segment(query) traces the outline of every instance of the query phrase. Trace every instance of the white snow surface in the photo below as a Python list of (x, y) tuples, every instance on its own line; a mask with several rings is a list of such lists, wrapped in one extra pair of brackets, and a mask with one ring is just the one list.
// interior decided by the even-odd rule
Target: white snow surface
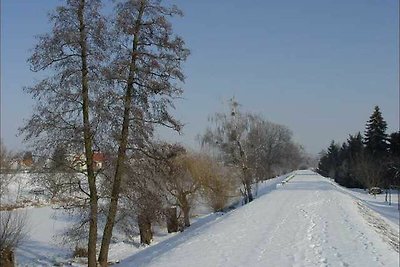
[[(399, 220), (399, 215), (396, 205), (389, 206), (383, 202), (382, 195), (375, 198), (362, 192), (357, 192), (339, 186), (330, 180), (310, 171), (297, 171), (290, 174), (272, 179), (259, 184), (257, 197), (253, 202), (226, 213), (214, 213), (194, 218), (191, 226), (181, 233), (167, 234), (165, 229), (156, 233), (154, 242), (149, 246), (143, 247), (127, 242), (116, 236), (110, 250), (109, 257), (110, 261), (121, 261), (117, 266), (276, 266), (399, 266)], [(55, 210), (50, 207), (20, 209), (28, 213), (30, 233), (29, 239), (17, 251), (18, 266), (85, 266), (79, 262), (71, 261), (71, 248), (63, 247), (55, 236), (63, 231), (73, 220), (59, 210)]]
[(31, 182), (34, 175), (27, 173), (19, 173), (15, 174), (0, 174), (0, 179), (10, 180), (10, 182), (7, 186), (5, 194), (0, 195), (0, 204), (11, 204), (16, 203), (23, 200), (29, 199), (30, 196), (29, 191), (34, 188)]
[(70, 248), (62, 246), (62, 238), (61, 234), (65, 231), (66, 227), (71, 223), (70, 218), (62, 213), (49, 207), (19, 209), (18, 212), (26, 212), (27, 216), (29, 236), (27, 240), (17, 249), (17, 266), (53, 266), (57, 263), (63, 262), (72, 255)]
[(400, 218), (399, 205), (399, 196), (397, 190), (391, 190), (391, 206), (385, 200), (385, 193), (379, 194), (374, 196), (370, 194), (365, 190), (361, 189), (349, 189), (341, 186), (335, 183), (333, 183), (336, 187), (344, 193), (349, 194), (360, 202), (361, 202), (370, 209), (371, 209), (375, 212), (379, 213), (386, 222), (397, 228), (399, 227)]
[[(121, 262), (118, 266), (259, 266), (399, 266), (399, 253), (385, 238), (385, 233), (379, 232), (374, 225), (368, 222), (360, 211), (360, 205), (355, 198), (341, 191), (327, 179), (307, 171), (300, 171), (288, 183), (260, 197), (251, 203), (222, 216), (215, 214), (206, 218), (199, 226), (194, 225), (184, 232), (157, 244), (131, 256)], [(392, 228), (388, 225), (382, 225), (390, 232), (398, 236), (398, 230)], [(379, 220), (379, 216), (367, 208), (367, 214)]]

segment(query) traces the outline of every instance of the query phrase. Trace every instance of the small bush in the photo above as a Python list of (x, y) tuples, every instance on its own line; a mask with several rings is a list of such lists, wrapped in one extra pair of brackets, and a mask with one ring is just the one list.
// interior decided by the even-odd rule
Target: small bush
[(5, 249), (0, 251), (0, 266), (5, 267), (14, 267), (15, 265), (15, 260), (14, 253), (12, 250), (8, 249)]
[(81, 257), (88, 257), (88, 252), (86, 248), (80, 246), (76, 246), (73, 252), (73, 256), (74, 258)]
[(237, 196), (238, 178), (235, 169), (229, 168), (217, 162), (213, 159), (207, 155), (203, 155), (197, 159), (196, 164), (197, 170), (197, 174), (200, 179), (202, 189), (201, 192), (203, 198), (206, 202), (210, 208), (212, 208), (215, 212), (223, 210), (229, 204), (231, 199), (235, 198)]
[(9, 211), (6, 210), (1, 212), (0, 221), (0, 251), (4, 251), (8, 250), (12, 251), (22, 243), (26, 237), (27, 233), (27, 216), (26, 212), (13, 210)]

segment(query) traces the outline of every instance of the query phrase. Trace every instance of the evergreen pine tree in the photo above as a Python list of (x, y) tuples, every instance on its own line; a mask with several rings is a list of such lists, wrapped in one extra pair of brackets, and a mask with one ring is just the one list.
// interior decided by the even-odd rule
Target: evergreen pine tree
[(389, 137), (389, 152), (391, 155), (392, 156), (400, 157), (400, 131), (396, 132), (393, 132)]
[(355, 159), (359, 154), (363, 152), (364, 147), (362, 135), (359, 131), (356, 135), (349, 135), (349, 139), (347, 140), (349, 152), (349, 157), (352, 159), (350, 160), (355, 160)]
[(338, 166), (339, 162), (339, 148), (337, 144), (336, 145), (334, 141), (332, 141), (326, 153), (321, 159), (319, 163), (318, 170), (317, 170), (321, 175), (332, 178), (336, 179)]
[(392, 132), (394, 133), (390, 134), (389, 141), (389, 156), (387, 166), (388, 164), (388, 168), (385, 179), (389, 185), (395, 185), (399, 186), (400, 184), (400, 131), (396, 132)]
[(349, 148), (347, 143), (343, 143), (341, 147), (340, 148), (338, 155), (337, 167), (335, 181), (340, 185), (348, 187), (349, 167)]
[(387, 141), (388, 138), (386, 132), (387, 124), (383, 118), (378, 106), (375, 106), (374, 112), (372, 114), (366, 125), (365, 136), (365, 143), (367, 151), (371, 153), (375, 156), (384, 154), (387, 150), (388, 146)]
[(356, 135), (349, 135), (349, 137), (347, 141), (348, 147), (348, 174), (346, 187), (355, 188), (362, 188), (364, 187), (357, 178), (354, 173), (355, 173), (355, 164), (364, 151), (364, 147), (362, 135), (359, 131)]

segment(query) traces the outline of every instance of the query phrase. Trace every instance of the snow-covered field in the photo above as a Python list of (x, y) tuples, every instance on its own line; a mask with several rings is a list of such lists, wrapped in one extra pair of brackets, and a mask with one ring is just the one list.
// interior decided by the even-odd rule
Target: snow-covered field
[(11, 204), (15, 204), (19, 202), (22, 202), (26, 200), (34, 200), (34, 196), (29, 193), (34, 187), (32, 183), (33, 174), (25, 173), (17, 173), (15, 174), (0, 174), (0, 179), (10, 180), (6, 187), (4, 194), (0, 195), (0, 200), (2, 205)]
[(400, 214), (398, 208), (398, 204), (399, 198), (397, 190), (391, 190), (391, 206), (385, 200), (385, 194), (380, 194), (373, 196), (369, 194), (366, 190), (360, 189), (351, 189), (345, 188), (334, 183), (333, 183), (338, 189), (345, 193), (350, 195), (369, 208), (376, 212), (380, 214), (385, 221), (395, 227), (399, 225), (400, 218)]
[(53, 266), (61, 262), (67, 262), (67, 260), (71, 255), (71, 248), (62, 246), (62, 239), (61, 235), (68, 225), (71, 223), (68, 216), (64, 216), (62, 212), (58, 210), (55, 210), (48, 206), (49, 207), (29, 208), (17, 211), (27, 213), (27, 220), (29, 223), (28, 229), (29, 233), (29, 238), (17, 249), (17, 260), (18, 266)]
[[(206, 223), (195, 229), (190, 229), (181, 235), (175, 237), (172, 242), (166, 241), (128, 258), (122, 262), (120, 266), (302, 266), (399, 266), (399, 254), (375, 228), (370, 225), (360, 212), (359, 206), (354, 198), (341, 192), (325, 178), (318, 175), (296, 175), (292, 180), (249, 204), (216, 219)], [(389, 228), (391, 232), (395, 232), (398, 238), (398, 229)], [(365, 211), (374, 218), (374, 214), (369, 210)]]
[[(399, 227), (397, 203), (390, 206), (384, 202), (384, 196), (380, 195), (375, 198), (365, 193), (343, 188), (337, 185), (330, 180), (308, 171), (297, 171), (286, 184), (279, 184), (289, 175), (269, 180), (259, 185), (257, 199), (251, 203), (224, 214), (218, 213), (203, 215), (194, 219), (193, 225), (181, 233), (169, 234), (159, 230), (152, 245), (147, 247), (139, 247), (132, 243), (117, 241), (111, 246), (110, 261), (120, 260), (119, 266), (399, 266)], [(71, 248), (60, 245), (60, 239), (55, 237), (71, 223), (70, 218), (58, 210), (54, 210), (50, 207), (26, 208), (30, 223), (30, 239), (17, 250), (17, 260), (20, 266), (48, 266), (70, 264)], [(397, 201), (395, 194), (391, 199)], [(80, 266), (73, 262), (72, 266)]]

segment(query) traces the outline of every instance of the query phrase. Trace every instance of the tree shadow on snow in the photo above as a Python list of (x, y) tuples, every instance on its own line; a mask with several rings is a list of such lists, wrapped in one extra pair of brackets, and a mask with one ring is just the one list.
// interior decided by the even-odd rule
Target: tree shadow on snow
[(150, 263), (152, 260), (157, 258), (175, 248), (189, 239), (198, 235), (199, 235), (216, 222), (223, 217), (229, 216), (231, 212), (226, 213), (214, 213), (207, 216), (199, 219), (181, 233), (177, 233), (173, 236), (161, 242), (148, 247), (137, 253), (123, 260), (119, 265), (120, 266), (139, 266), (144, 266)]
[(54, 266), (58, 259), (62, 258), (66, 258), (66, 256), (70, 256), (66, 249), (63, 249), (53, 245), (49, 244), (44, 244), (40, 242), (36, 241), (28, 240), (19, 247), (16, 252), (17, 261), (18, 265), (27, 266)]

